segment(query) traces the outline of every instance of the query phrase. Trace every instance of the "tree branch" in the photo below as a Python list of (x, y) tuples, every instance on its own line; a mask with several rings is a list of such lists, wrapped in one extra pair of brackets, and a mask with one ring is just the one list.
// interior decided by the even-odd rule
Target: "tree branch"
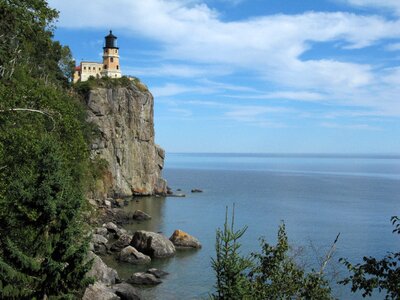
[(48, 113), (44, 111), (40, 110), (24, 108), (10, 108), (12, 109), (0, 110), (0, 113), (9, 112), (17, 112), (21, 111), (28, 112), (38, 113), (46, 116), (50, 118), (53, 123), (53, 126), (51, 130), (49, 131), (53, 131), (55, 129), (55, 125), (56, 123), (54, 119), (51, 114)]

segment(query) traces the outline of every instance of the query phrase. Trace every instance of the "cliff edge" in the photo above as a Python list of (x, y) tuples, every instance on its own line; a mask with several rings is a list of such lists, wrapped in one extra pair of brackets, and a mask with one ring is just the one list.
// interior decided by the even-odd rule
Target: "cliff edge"
[(90, 90), (86, 98), (86, 103), (88, 111), (88, 121), (96, 125), (100, 131), (98, 136), (91, 145), (91, 155), (93, 159), (100, 159), (106, 162), (107, 166), (106, 171), (102, 175), (102, 179), (97, 182), (96, 193), (98, 197), (122, 197), (136, 195), (144, 195), (165, 194), (167, 187), (166, 182), (161, 176), (164, 163), (165, 151), (154, 143), (154, 125), (153, 112), (154, 100), (152, 94), (146, 89), (133, 83), (126, 87), (115, 87), (111, 88), (97, 87)]

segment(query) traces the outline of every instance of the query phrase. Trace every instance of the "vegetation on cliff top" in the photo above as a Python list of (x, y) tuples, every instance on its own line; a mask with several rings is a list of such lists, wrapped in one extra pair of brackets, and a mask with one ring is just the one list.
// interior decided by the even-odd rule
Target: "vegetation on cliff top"
[(88, 168), (88, 151), (87, 142), (92, 130), (85, 122), (85, 112), (78, 99), (73, 98), (69, 90), (69, 78), (74, 66), (69, 49), (52, 40), (52, 23), (57, 16), (57, 12), (49, 7), (44, 0), (1, 0), (0, 5), (0, 202), (0, 298), (39, 298), (55, 296), (60, 297), (72, 295), (89, 283), (85, 276), (90, 264), (85, 260), (88, 246), (82, 213), (84, 204), (84, 185)]

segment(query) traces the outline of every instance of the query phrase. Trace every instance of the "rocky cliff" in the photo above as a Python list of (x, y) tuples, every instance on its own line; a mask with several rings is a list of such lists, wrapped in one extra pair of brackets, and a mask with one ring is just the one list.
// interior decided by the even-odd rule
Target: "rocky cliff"
[(99, 137), (92, 143), (91, 148), (92, 159), (106, 161), (107, 169), (97, 183), (97, 197), (107, 197), (139, 195), (166, 194), (166, 181), (160, 176), (163, 168), (165, 151), (154, 143), (153, 95), (146, 88), (133, 83), (127, 87), (103, 88), (92, 88), (86, 99), (88, 111), (88, 121), (94, 123), (100, 131)]

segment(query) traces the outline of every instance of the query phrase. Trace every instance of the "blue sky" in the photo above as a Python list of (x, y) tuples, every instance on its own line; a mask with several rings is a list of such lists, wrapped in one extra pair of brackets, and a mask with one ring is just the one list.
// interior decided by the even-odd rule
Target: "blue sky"
[(49, 4), (60, 11), (60, 18), (57, 24), (56, 39), (70, 46), (77, 61), (84, 60), (100, 61), (104, 37), (110, 28), (118, 37), (122, 73), (139, 77), (149, 87), (155, 98), (156, 142), (170, 152), (243, 152), (310, 153), (400, 153), (400, 0), (163, 0), (104, 0), (70, 1), (50, 0)]

